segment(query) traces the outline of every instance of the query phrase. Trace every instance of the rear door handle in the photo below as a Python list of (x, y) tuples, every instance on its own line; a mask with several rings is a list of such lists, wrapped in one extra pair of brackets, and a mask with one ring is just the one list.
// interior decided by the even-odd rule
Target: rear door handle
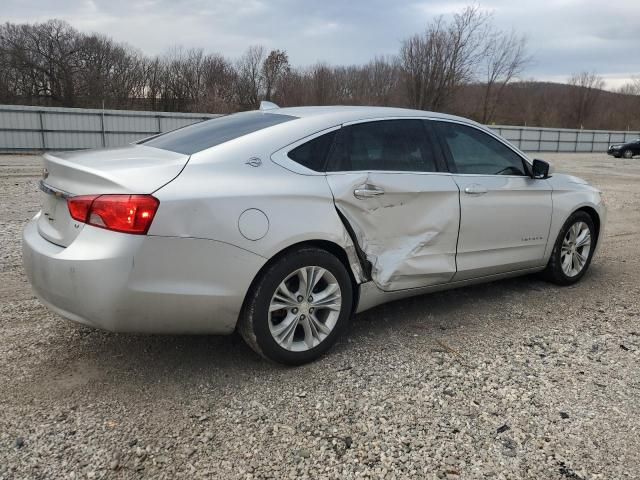
[(359, 199), (363, 199), (375, 197), (381, 195), (385, 193), (383, 189), (379, 187), (372, 185), (367, 184), (356, 188), (353, 193), (355, 197)]
[(488, 189), (482, 185), (478, 184), (473, 184), (464, 188), (464, 192), (469, 195), (482, 195), (487, 193)]

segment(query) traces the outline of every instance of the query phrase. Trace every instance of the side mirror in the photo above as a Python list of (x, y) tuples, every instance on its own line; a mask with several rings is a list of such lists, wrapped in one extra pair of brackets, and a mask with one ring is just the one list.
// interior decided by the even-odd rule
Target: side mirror
[(534, 159), (532, 167), (532, 177), (535, 179), (545, 179), (549, 177), (550, 171), (550, 164), (545, 161), (538, 159)]

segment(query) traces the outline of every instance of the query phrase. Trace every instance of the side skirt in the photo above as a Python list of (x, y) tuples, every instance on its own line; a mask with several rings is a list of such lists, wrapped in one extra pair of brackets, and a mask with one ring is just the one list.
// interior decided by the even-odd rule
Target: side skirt
[(418, 288), (401, 290), (390, 292), (382, 291), (371, 281), (364, 283), (359, 286), (360, 291), (359, 302), (357, 308), (356, 313), (362, 312), (381, 304), (409, 297), (430, 293), (463, 287), (476, 284), (486, 283), (498, 280), (515, 277), (538, 272), (544, 270), (545, 266), (541, 266), (508, 272), (441, 284)]

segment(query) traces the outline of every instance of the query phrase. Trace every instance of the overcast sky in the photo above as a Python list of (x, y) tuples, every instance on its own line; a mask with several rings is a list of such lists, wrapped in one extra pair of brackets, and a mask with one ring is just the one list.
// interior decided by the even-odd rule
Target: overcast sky
[[(103, 33), (136, 47), (148, 54), (160, 54), (175, 45), (199, 47), (231, 57), (239, 56), (249, 45), (258, 44), (287, 51), (293, 64), (303, 66), (323, 61), (335, 64), (362, 64), (374, 56), (397, 53), (402, 39), (414, 33), (423, 31), (427, 23), (438, 15), (449, 15), (471, 3), (466, 1), (372, 0), (83, 0), (1, 0), (0, 21), (31, 22), (55, 18), (63, 18), (82, 31)], [(634, 75), (640, 74), (640, 0), (486, 0), (480, 3), (483, 9), (493, 12), (495, 24), (504, 29), (513, 29), (527, 36), (529, 49), (535, 60), (524, 76), (564, 82), (573, 71), (595, 71), (605, 78), (608, 88), (618, 87)]]

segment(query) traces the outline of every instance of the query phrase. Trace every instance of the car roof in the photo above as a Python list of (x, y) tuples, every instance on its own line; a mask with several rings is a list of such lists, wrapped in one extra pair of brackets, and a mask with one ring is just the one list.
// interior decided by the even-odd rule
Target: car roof
[(232, 115), (243, 115), (260, 113), (264, 115), (280, 115), (289, 117), (292, 121), (285, 121), (266, 128), (256, 130), (224, 143), (225, 147), (221, 150), (221, 145), (216, 145), (193, 154), (203, 153), (203, 158), (208, 159), (209, 151), (224, 152), (224, 156), (230, 157), (227, 149), (236, 147), (242, 149), (244, 145), (249, 145), (253, 149), (260, 144), (265, 151), (276, 152), (297, 142), (306, 141), (309, 137), (317, 135), (351, 122), (400, 118), (411, 118), (441, 120), (449, 120), (476, 127), (506, 144), (529, 162), (527, 155), (485, 126), (467, 118), (436, 112), (421, 110), (402, 108), (370, 106), (319, 106), (279, 107), (273, 104), (261, 106), (260, 110), (242, 112)]
[(365, 106), (306, 106), (304, 107), (289, 107), (266, 110), (269, 113), (289, 115), (301, 118), (313, 118), (326, 120), (329, 123), (344, 123), (361, 120), (390, 117), (416, 117), (453, 120), (476, 125), (480, 125), (475, 122), (466, 118), (435, 112), (402, 108)]

